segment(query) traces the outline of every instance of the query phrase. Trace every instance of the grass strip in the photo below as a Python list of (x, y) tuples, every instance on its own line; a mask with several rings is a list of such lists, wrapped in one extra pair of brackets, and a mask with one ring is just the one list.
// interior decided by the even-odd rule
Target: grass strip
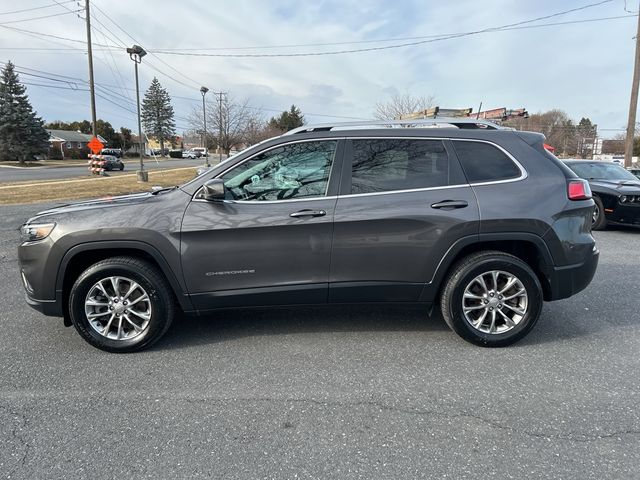
[(0, 205), (32, 203), (52, 201), (81, 199), (102, 197), (149, 191), (151, 187), (156, 185), (164, 187), (182, 184), (194, 178), (196, 174), (196, 168), (182, 168), (149, 172), (149, 183), (138, 183), (135, 174), (122, 175), (111, 177), (103, 177), (89, 178), (85, 180), (61, 181), (57, 182), (46, 180), (39, 182), (30, 182), (29, 184), (1, 185), (0, 192)]

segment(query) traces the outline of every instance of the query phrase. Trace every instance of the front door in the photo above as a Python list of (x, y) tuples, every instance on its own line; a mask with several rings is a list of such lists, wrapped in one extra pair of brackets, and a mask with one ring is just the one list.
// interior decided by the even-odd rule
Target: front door
[(296, 141), (273, 147), (243, 161), (220, 175), (225, 184), (227, 200), (218, 202), (206, 201), (197, 194), (186, 210), (182, 225), (181, 246), (184, 277), (195, 308), (202, 310), (243, 305), (325, 303), (327, 298), (332, 226), (336, 200), (331, 172), (338, 155), (339, 140)]

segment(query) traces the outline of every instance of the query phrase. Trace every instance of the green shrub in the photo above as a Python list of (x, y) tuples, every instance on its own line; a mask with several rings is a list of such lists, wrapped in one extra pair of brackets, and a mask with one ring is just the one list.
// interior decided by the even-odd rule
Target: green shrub
[(52, 160), (62, 160), (63, 158), (60, 148), (54, 147), (55, 148), (50, 148), (48, 154), (48, 158)]

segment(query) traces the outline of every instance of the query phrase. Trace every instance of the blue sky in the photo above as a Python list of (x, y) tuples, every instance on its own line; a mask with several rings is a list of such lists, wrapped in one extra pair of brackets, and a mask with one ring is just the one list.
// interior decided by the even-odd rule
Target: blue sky
[[(312, 123), (333, 120), (316, 114), (370, 118), (377, 102), (386, 100), (392, 92), (435, 96), (437, 104), (444, 107), (494, 107), (527, 108), (531, 113), (558, 107), (578, 121), (582, 116), (590, 117), (608, 138), (622, 131), (626, 121), (633, 60), (636, 16), (623, 19), (487, 33), (395, 49), (340, 55), (302, 57), (232, 58), (161, 55), (144, 57), (140, 72), (143, 91), (155, 74), (172, 95), (179, 129), (188, 127), (187, 117), (200, 103), (199, 85), (228, 92), (237, 100), (247, 99), (251, 106), (263, 108), (266, 118), (296, 103)], [(405, 41), (269, 48), (280, 45), (354, 42), (466, 32), (510, 24), (599, 2), (595, 0), (573, 1), (530, 0), (382, 1), (248, 1), (156, 0), (152, 1), (94, 0), (94, 42), (118, 46), (134, 43), (125, 31), (150, 51), (162, 49), (220, 48), (207, 53), (292, 53), (319, 52), (388, 45)], [(18, 4), (3, 2), (0, 7), (0, 56), (24, 67), (87, 80), (87, 60), (80, 43), (25, 34), (1, 25), (80, 40), (85, 39), (84, 22), (74, 14), (13, 23), (3, 23), (66, 11), (51, 0), (24, 0)], [(100, 93), (121, 106), (98, 97), (98, 116), (118, 126), (135, 127), (133, 65), (122, 48), (106, 50), (95, 46), (95, 81), (108, 87)], [(88, 92), (30, 85), (27, 89), (35, 109), (47, 120), (83, 120), (90, 117)], [(536, 23), (560, 22), (626, 15), (624, 0), (613, 0), (596, 6)], [(22, 81), (82, 89), (87, 87), (74, 79), (67, 84), (22, 74)], [(52, 4), (50, 8), (12, 14), (6, 12)], [(77, 9), (76, 2), (59, 0), (66, 8)], [(38, 51), (25, 49), (56, 48), (69, 50)], [(122, 31), (109, 22), (104, 13), (117, 22)], [(628, 9), (637, 9), (638, 4), (628, 1)]]

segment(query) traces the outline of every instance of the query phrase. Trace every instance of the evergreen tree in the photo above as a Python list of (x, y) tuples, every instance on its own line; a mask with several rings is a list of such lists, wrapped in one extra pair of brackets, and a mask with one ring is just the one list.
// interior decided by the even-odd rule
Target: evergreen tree
[(174, 110), (170, 102), (170, 97), (167, 91), (163, 88), (155, 76), (152, 82), (144, 97), (142, 104), (142, 113), (141, 117), (146, 133), (156, 139), (160, 142), (161, 150), (164, 151), (164, 144), (166, 140), (170, 140), (175, 134)]
[(32, 159), (34, 155), (46, 152), (49, 145), (49, 135), (43, 126), (44, 122), (33, 110), (26, 94), (26, 88), (20, 84), (18, 76), (15, 72), (13, 64), (9, 61), (0, 73), (0, 160), (19, 160), (22, 165), (28, 159)]
[(305, 120), (301, 110), (294, 105), (292, 105), (289, 111), (285, 111), (277, 117), (272, 117), (268, 124), (268, 128), (279, 130), (285, 132), (304, 125)]

